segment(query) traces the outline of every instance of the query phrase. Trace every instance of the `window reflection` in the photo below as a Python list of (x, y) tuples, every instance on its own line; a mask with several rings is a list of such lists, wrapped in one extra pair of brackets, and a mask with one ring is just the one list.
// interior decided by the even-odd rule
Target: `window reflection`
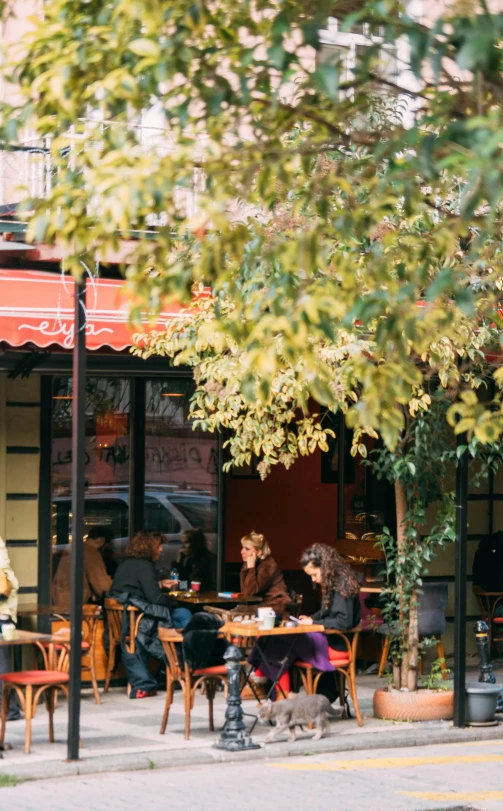
[[(215, 436), (193, 428), (193, 424), (189, 417), (191, 396), (194, 390), (194, 383), (190, 379), (147, 380), (146, 391), (145, 471), (145, 492), (144, 515), (146, 529), (161, 531), (166, 537), (160, 562), (162, 573), (167, 575), (173, 564), (186, 568), (181, 555), (182, 541), (187, 530), (201, 529), (204, 533), (209, 551), (216, 553), (217, 534), (217, 461)], [(208, 557), (206, 563), (213, 569), (207, 582), (215, 582), (216, 554)], [(188, 575), (197, 570), (188, 566)], [(184, 571), (179, 571), (183, 581)]]
[[(86, 381), (85, 497), (84, 510), (84, 522), (86, 535), (93, 526), (103, 526), (109, 542), (105, 559), (109, 573), (115, 569), (114, 561), (122, 555), (128, 539), (129, 487), (129, 430), (130, 388), (129, 381), (121, 378), (89, 377)], [(53, 390), (53, 439), (52, 462), (53, 522), (53, 572), (62, 554), (71, 542), (71, 508), (72, 418), (73, 391), (71, 378), (55, 378)]]

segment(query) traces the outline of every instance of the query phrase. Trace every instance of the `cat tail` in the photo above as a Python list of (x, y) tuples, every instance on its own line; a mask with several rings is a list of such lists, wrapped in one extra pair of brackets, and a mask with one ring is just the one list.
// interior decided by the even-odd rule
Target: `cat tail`
[(340, 710), (335, 710), (330, 704), (326, 711), (327, 715), (327, 716), (340, 718)]

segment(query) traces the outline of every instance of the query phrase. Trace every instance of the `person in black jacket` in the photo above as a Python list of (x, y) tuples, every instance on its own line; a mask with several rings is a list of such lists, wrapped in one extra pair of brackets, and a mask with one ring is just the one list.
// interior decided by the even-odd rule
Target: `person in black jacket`
[(140, 530), (132, 539), (126, 549), (126, 558), (119, 566), (114, 576), (111, 591), (115, 593), (129, 593), (144, 600), (151, 605), (159, 605), (169, 607), (174, 628), (184, 628), (191, 618), (191, 612), (186, 608), (172, 606), (168, 595), (163, 594), (161, 586), (168, 588), (173, 584), (168, 580), (159, 581), (155, 565), (161, 554), (161, 543), (159, 538), (144, 530)]
[[(333, 629), (346, 632), (353, 628), (359, 623), (361, 615), (361, 608), (359, 596), (360, 586), (355, 573), (343, 559), (336, 549), (325, 544), (315, 544), (304, 551), (301, 557), (301, 564), (306, 574), (310, 576), (314, 584), (321, 586), (321, 608), (311, 616), (300, 615), (299, 620), (300, 624), (309, 625), (314, 623), (323, 625), (327, 630)], [(329, 643), (333, 648), (337, 648), (340, 643), (336, 634), (328, 637)]]

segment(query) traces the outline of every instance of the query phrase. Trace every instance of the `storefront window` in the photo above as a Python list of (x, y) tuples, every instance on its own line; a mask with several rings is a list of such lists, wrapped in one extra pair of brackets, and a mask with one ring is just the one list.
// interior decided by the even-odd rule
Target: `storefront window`
[[(115, 562), (122, 556), (128, 539), (129, 499), (129, 437), (130, 385), (128, 380), (119, 378), (89, 377), (86, 382), (87, 396), (86, 414), (84, 523), (86, 535), (93, 526), (103, 526), (109, 543), (106, 559), (108, 569), (113, 571)], [(53, 431), (52, 476), (53, 509), (52, 516), (53, 568), (54, 572), (60, 556), (71, 542), (71, 517), (72, 411), (73, 395), (71, 378), (55, 378), (53, 389)]]
[[(135, 471), (135, 460), (130, 458), (130, 409), (131, 386), (129, 379), (114, 377), (88, 377), (86, 383), (87, 394), (86, 417), (84, 522), (86, 535), (93, 527), (103, 526), (109, 543), (104, 558), (111, 575), (123, 557), (129, 539), (131, 498), (143, 505), (142, 525), (148, 530), (163, 533), (164, 539), (161, 558), (159, 562), (160, 576), (168, 576), (174, 563), (183, 569), (180, 553), (185, 532), (197, 529), (204, 534), (201, 548), (208, 547), (205, 568), (210, 570), (205, 583), (207, 587), (216, 585), (217, 507), (217, 446), (215, 436), (193, 429), (189, 415), (190, 399), (195, 387), (191, 379), (158, 379), (145, 382), (145, 413), (137, 416), (141, 426), (145, 418), (145, 487), (130, 493), (130, 473)], [(71, 378), (54, 378), (53, 391), (52, 514), (53, 574), (63, 553), (71, 543), (71, 519), (72, 408), (73, 396)], [(187, 576), (197, 580), (195, 570)]]
[(211, 571), (207, 578), (214, 586), (216, 573), (217, 517), (217, 448), (215, 435), (194, 429), (189, 416), (190, 398), (194, 389), (194, 383), (189, 379), (147, 380), (146, 389), (145, 465), (145, 488), (144, 519), (147, 529), (161, 531), (166, 537), (160, 564), (167, 571), (179, 557), (183, 534), (189, 530), (198, 529), (203, 532), (211, 555), (208, 559)]

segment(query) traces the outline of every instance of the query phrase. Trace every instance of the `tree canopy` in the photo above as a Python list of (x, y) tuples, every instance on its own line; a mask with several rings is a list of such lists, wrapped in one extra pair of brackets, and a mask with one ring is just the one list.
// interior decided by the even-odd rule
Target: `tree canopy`
[[(502, 14), (492, 14), (483, 2), (454, 3), (450, 11), (427, 27), (392, 0), (360, 2), (261, 0), (252, 3), (119, 0), (48, 0), (32, 31), (15, 49), (3, 75), (21, 90), (23, 103), (2, 106), (4, 148), (11, 149), (34, 132), (49, 149), (55, 180), (44, 199), (26, 202), (30, 240), (61, 243), (67, 268), (76, 274), (132, 232), (137, 238), (124, 269), (133, 291), (153, 310), (166, 295), (190, 299), (194, 285), (210, 284), (214, 300), (187, 330), (194, 342), (178, 355), (210, 369), (211, 358), (200, 358), (206, 346), (229, 349), (222, 363), (239, 363), (234, 388), (223, 386), (226, 395), (267, 410), (279, 404), (277, 393), (291, 386), (290, 411), (310, 396), (332, 408), (349, 407), (348, 421), (365, 432), (377, 430), (392, 448), (406, 426), (405, 409), (427, 397), (418, 359), (440, 375), (464, 408), (464, 425), (486, 440), (500, 435), (499, 403), (489, 412), (461, 399), (464, 388), (478, 388), (462, 371), (467, 352), (478, 353), (493, 325), (500, 326), (502, 151), (501, 95), (503, 91)], [(327, 49), (321, 34), (332, 16), (339, 20), (339, 31), (365, 30), (366, 46), (356, 50), (355, 63), (348, 70), (340, 49)], [(308, 446), (323, 441), (314, 424), (300, 435)], [(162, 127), (146, 131), (140, 125), (148, 109)], [(271, 440), (279, 453), (291, 453), (286, 435)], [(211, 369), (215, 384), (224, 382), (216, 359)], [(392, 52), (399, 68), (390, 74), (384, 65)], [(161, 337), (149, 347), (163, 349)]]

